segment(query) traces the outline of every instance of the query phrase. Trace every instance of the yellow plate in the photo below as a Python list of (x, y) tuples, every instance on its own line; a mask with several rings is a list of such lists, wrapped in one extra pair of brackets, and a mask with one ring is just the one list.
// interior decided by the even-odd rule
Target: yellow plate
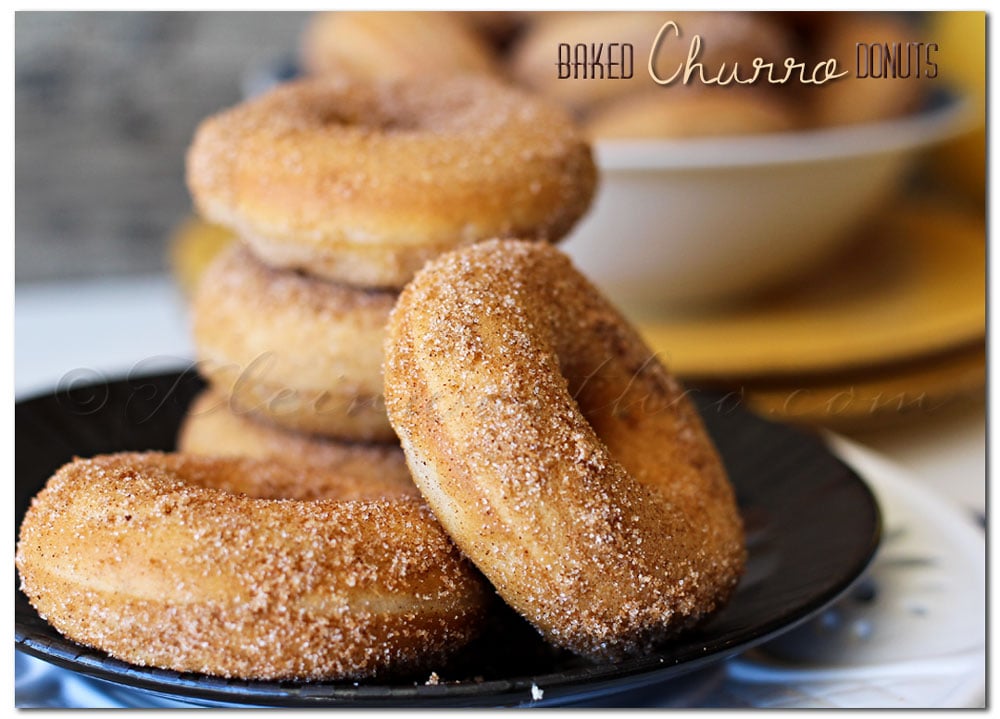
[(982, 345), (925, 361), (882, 368), (874, 372), (850, 374), (802, 383), (790, 382), (765, 386), (746, 385), (739, 392), (748, 406), (759, 414), (776, 420), (844, 429), (885, 425), (897, 419), (931, 414), (962, 398), (983, 401), (986, 376), (985, 349)]
[(195, 216), (190, 216), (176, 230), (171, 238), (168, 250), (170, 262), (176, 277), (183, 290), (188, 293), (192, 291), (204, 270), (221, 249), (234, 239), (233, 233), (223, 228), (205, 221)]
[(640, 323), (640, 331), (677, 375), (690, 378), (738, 378), (839, 371), (913, 358), (969, 344), (985, 336), (985, 219), (964, 209), (932, 203), (911, 204), (873, 222), (850, 251), (797, 286), (731, 309)]

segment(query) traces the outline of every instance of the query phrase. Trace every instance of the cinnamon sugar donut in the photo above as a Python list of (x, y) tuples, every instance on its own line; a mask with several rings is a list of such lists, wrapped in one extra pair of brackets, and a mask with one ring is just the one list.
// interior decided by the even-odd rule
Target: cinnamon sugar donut
[(496, 61), (483, 41), (455, 15), (444, 12), (359, 12), (338, 11), (318, 13), (311, 18), (303, 37), (300, 59), (306, 72), (313, 74), (348, 74), (364, 80), (375, 80), (385, 78), (399, 79), (421, 74), (495, 73)]
[(287, 431), (235, 411), (228, 399), (219, 392), (209, 389), (200, 394), (188, 409), (178, 437), (177, 450), (183, 453), (213, 456), (236, 456), (261, 459), (274, 458), (306, 465), (315, 470), (315, 475), (332, 474), (341, 485), (349, 481), (355, 481), (360, 490), (411, 494), (419, 497), (398, 444), (380, 443), (347, 443)]
[(493, 237), (522, 237), (555, 242), (567, 232), (588, 207), (595, 188), (596, 173), (589, 147), (578, 129), (562, 109), (487, 77), (412, 78), (401, 82), (371, 82), (316, 77), (287, 84), (201, 123), (188, 156), (188, 185), (203, 217), (235, 230), (268, 265), (295, 269), (361, 287), (401, 288), (426, 260), (448, 249)]
[(437, 661), (473, 637), (489, 599), (485, 585), (448, 539), (422, 501), (404, 494), (360, 499), (344, 497), (330, 481), (322, 499), (303, 500), (298, 493), (310, 480), (301, 470), (273, 461), (147, 453), (106, 455), (64, 465), (35, 498), (21, 525), (16, 561), (24, 591), (41, 616), (68, 638), (134, 664), (248, 679), (314, 679), (380, 675)]
[(386, 347), (385, 384), (388, 410), (416, 483), (448, 533), (494, 585), (500, 595), (555, 644), (589, 656), (613, 658), (646, 650), (671, 634), (693, 624), (725, 602), (739, 579), (745, 559), (741, 519), (722, 463), (684, 391), (635, 332), (558, 250), (546, 245), (513, 241), (492, 241), (452, 252), (428, 264), (404, 291), (391, 317)]
[(259, 416), (283, 428), (351, 440), (392, 441), (396, 440), (386, 417), (382, 395), (381, 365), (385, 323), (396, 298), (394, 293), (359, 290), (268, 267), (237, 243), (225, 249), (206, 271), (192, 300), (193, 335), (201, 374), (230, 401), (235, 412)]

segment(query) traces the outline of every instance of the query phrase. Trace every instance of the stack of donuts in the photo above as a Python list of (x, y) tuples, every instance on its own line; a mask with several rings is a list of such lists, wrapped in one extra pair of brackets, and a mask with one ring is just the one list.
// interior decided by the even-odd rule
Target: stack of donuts
[[(234, 231), (244, 241), (228, 249), (208, 270), (193, 300), (193, 329), (202, 372), (218, 397), (241, 417), (264, 421), (273, 427), (344, 442), (395, 442), (383, 402), (381, 369), (384, 328), (399, 291), (426, 260), (448, 249), (494, 237), (520, 237), (543, 241), (558, 241), (585, 211), (595, 190), (596, 174), (588, 146), (564, 112), (487, 77), (471, 76), (374, 82), (345, 77), (294, 82), (205, 121), (198, 130), (189, 153), (189, 186), (202, 216)], [(181, 448), (217, 451), (214, 438), (196, 427), (188, 427)]]
[(313, 79), (296, 82), (209, 119), (199, 128), (189, 154), (189, 185), (201, 213), (240, 236), (204, 273), (193, 303), (195, 340), (209, 390), (192, 405), (179, 438), (180, 453), (126, 453), (76, 460), (60, 469), (36, 498), (22, 524), (16, 559), (23, 590), (40, 615), (68, 637), (131, 663), (252, 680), (383, 677), (438, 666), (479, 632), (497, 595), (528, 619), (550, 643), (592, 658), (614, 659), (646, 651), (716, 610), (729, 598), (745, 563), (741, 521), (721, 461), (685, 394), (631, 327), (553, 246), (588, 207), (596, 182), (589, 147), (565, 112), (490, 78), (465, 76), (391, 81)]

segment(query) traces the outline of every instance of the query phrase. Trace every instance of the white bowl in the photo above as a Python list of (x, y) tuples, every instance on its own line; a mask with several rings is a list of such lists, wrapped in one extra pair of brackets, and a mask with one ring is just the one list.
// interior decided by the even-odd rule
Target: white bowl
[(732, 299), (770, 286), (818, 264), (851, 236), (851, 230), (897, 190), (918, 150), (960, 132), (969, 120), (968, 106), (951, 98), (923, 112), (888, 122), (777, 134), (692, 140), (620, 140), (595, 142), (595, 153), (602, 180), (592, 210), (563, 245), (580, 269), (626, 309), (657, 312)]

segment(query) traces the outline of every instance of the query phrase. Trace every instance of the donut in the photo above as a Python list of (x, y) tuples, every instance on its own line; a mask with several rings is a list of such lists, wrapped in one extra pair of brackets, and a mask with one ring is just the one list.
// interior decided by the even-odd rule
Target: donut
[(487, 45), (457, 17), (445, 12), (340, 12), (319, 12), (311, 17), (303, 37), (300, 57), (302, 66), (308, 74), (348, 74), (367, 81), (382, 79), (404, 79), (419, 74), (496, 73), (497, 63)]
[(438, 661), (474, 636), (488, 601), (489, 590), (448, 539), (422, 501), (404, 493), (364, 499), (342, 498), (333, 482), (322, 499), (302, 499), (297, 493), (310, 479), (302, 470), (277, 461), (202, 457), (151, 452), (114, 454), (76, 460), (60, 468), (34, 500), (22, 523), (15, 557), (23, 591), (40, 615), (67, 638), (132, 664), (243, 679), (325, 679), (385, 675)]
[[(581, 114), (631, 94), (659, 87), (647, 71), (650, 55), (660, 30), (667, 21), (674, 21), (679, 29), (679, 36), (669, 33), (662, 38), (653, 63), (659, 78), (670, 77), (686, 61), (692, 39), (696, 34), (702, 38), (699, 60), (705, 67), (706, 77), (712, 76), (723, 62), (728, 69), (736, 62), (746, 69), (757, 56), (780, 63), (791, 54), (791, 39), (786, 28), (765, 13), (743, 12), (576, 12), (548, 13), (526, 32), (511, 51), (511, 73), (519, 82)], [(629, 62), (621, 56), (623, 45), (631, 45), (631, 77), (626, 67), (616, 67), (613, 72), (621, 77), (607, 77), (613, 70), (604, 70), (605, 76), (595, 76), (590, 66), (575, 70), (570, 67), (561, 78), (558, 65), (560, 45), (568, 45), (572, 53), (579, 47), (605, 46), (599, 61)], [(612, 56), (611, 43), (619, 44)]]
[(400, 289), (428, 259), (454, 247), (494, 237), (514, 237), (558, 241), (588, 208), (597, 180), (590, 148), (579, 129), (561, 109), (488, 77), (421, 77), (400, 81), (360, 81), (343, 78), (312, 78), (289, 83), (201, 123), (188, 154), (188, 183), (201, 215), (238, 233), (261, 259), (273, 267), (290, 268), (360, 287)]
[(395, 293), (361, 290), (308, 277), (298, 273), (270, 269), (237, 242), (222, 252), (205, 272), (191, 302), (192, 329), (199, 371), (215, 389), (224, 395), (237, 413), (254, 415), (286, 429), (350, 440), (373, 441), (396, 441), (383, 406), (381, 367), (385, 324), (396, 297)]
[(201, 393), (190, 406), (180, 429), (177, 445), (178, 452), (208, 456), (234, 456), (264, 459), (273, 458), (308, 465), (313, 476), (331, 474), (341, 486), (352, 479), (362, 491), (403, 493), (419, 496), (406, 465), (404, 456), (398, 444), (380, 443), (347, 443), (286, 431), (233, 410), (227, 398), (220, 393), (210, 389)]
[(387, 408), (417, 486), (450, 536), (492, 583), (502, 598), (532, 623), (549, 642), (586, 656), (614, 660), (646, 651), (720, 607), (732, 593), (745, 563), (742, 523), (724, 467), (698, 416), (682, 389), (637, 334), (555, 247), (513, 240), (497, 240), (450, 252), (427, 265), (404, 291), (391, 316), (386, 343), (385, 384)]
[(720, 136), (738, 136), (795, 130), (798, 125), (797, 117), (787, 105), (766, 92), (739, 89), (734, 91), (714, 88), (699, 90), (658, 88), (624, 98), (600, 109), (585, 123), (589, 134), (596, 139), (635, 139), (684, 138)]

